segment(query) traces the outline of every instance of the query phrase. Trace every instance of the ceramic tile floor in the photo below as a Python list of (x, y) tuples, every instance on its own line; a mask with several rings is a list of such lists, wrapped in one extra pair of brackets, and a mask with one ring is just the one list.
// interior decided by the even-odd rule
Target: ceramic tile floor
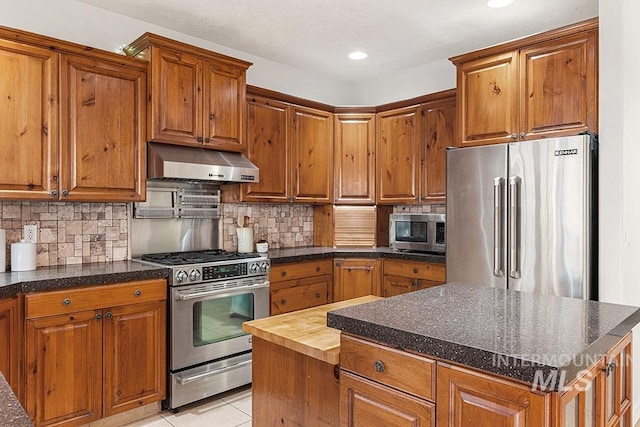
[(251, 414), (252, 409), (251, 390), (250, 386), (245, 386), (183, 407), (175, 414), (168, 410), (147, 418), (126, 425), (126, 427), (240, 427), (251, 427)]

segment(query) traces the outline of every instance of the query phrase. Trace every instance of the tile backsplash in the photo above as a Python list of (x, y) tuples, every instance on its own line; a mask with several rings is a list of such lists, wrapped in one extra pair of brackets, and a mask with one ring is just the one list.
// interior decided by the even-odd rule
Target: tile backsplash
[(250, 217), (249, 224), (254, 230), (254, 240), (259, 240), (264, 232), (270, 248), (281, 248), (307, 246), (313, 246), (313, 206), (298, 204), (240, 204), (226, 203), (222, 205), (223, 229), (223, 250), (237, 250), (237, 236), (236, 232), (238, 217), (246, 215)]
[[(130, 258), (129, 224), (131, 219), (130, 206), (126, 203), (75, 203), (20, 201), (0, 201), (0, 228), (5, 229), (7, 241), (6, 252), (7, 268), (10, 262), (10, 244), (21, 240), (24, 225), (34, 224), (38, 226), (37, 267), (98, 262), (118, 261)], [(223, 237), (223, 249), (237, 250), (237, 236), (236, 232), (238, 216), (250, 216), (249, 224), (254, 230), (255, 240), (261, 239), (263, 232), (271, 249), (307, 246), (313, 246), (313, 205), (291, 204), (268, 204), (224, 203), (221, 209)], [(445, 205), (395, 205), (392, 212), (425, 213), (445, 213)]]
[(38, 226), (37, 252), (37, 267), (125, 260), (129, 258), (129, 209), (126, 203), (79, 203), (35, 202), (31, 201), (15, 202), (0, 201), (0, 228), (5, 229), (7, 242), (6, 253), (7, 264), (10, 264), (10, 244), (22, 239), (23, 225), (34, 224)]

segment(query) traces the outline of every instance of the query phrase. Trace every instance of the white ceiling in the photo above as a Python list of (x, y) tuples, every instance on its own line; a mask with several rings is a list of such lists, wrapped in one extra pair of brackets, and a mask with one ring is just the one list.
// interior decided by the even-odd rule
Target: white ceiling
[[(501, 9), (489, 9), (485, 0), (136, 0), (78, 0), (92, 5), (304, 70), (311, 70), (345, 82), (363, 81), (517, 38), (598, 16), (598, 0), (515, 0), (511, 6)], [(370, 56), (362, 61), (352, 61), (346, 55), (355, 49), (367, 52)]]

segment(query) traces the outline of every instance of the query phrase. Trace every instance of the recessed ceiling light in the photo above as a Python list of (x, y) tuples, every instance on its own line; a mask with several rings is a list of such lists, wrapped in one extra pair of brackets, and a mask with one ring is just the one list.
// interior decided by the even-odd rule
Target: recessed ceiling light
[(514, 2), (512, 1), (514, 0), (488, 0), (487, 2), (487, 6), (493, 8), (499, 8), (507, 6)]
[(347, 56), (351, 59), (356, 60), (360, 60), (365, 59), (368, 55), (367, 53), (359, 51), (356, 51), (351, 53)]

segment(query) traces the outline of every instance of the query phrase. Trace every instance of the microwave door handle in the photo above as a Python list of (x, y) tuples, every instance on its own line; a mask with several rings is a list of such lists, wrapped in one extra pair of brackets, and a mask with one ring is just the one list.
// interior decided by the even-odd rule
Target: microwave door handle
[(520, 278), (519, 259), (519, 240), (520, 236), (519, 229), (519, 196), (520, 178), (516, 176), (511, 176), (509, 179), (509, 277), (516, 279)]
[(493, 272), (494, 276), (501, 277), (503, 276), (502, 263), (502, 259), (503, 249), (502, 244), (503, 240), (502, 236), (503, 224), (503, 213), (502, 215), (503, 207), (503, 177), (496, 177), (493, 184), (494, 194), (494, 222), (493, 245), (494, 252), (493, 267)]
[(236, 293), (241, 293), (244, 291), (251, 290), (268, 287), (270, 286), (270, 282), (268, 281), (261, 282), (254, 285), (244, 286), (232, 288), (226, 288), (207, 291), (198, 291), (187, 293), (177, 293), (174, 298), (179, 301), (184, 301), (186, 300), (213, 296), (221, 294)]

